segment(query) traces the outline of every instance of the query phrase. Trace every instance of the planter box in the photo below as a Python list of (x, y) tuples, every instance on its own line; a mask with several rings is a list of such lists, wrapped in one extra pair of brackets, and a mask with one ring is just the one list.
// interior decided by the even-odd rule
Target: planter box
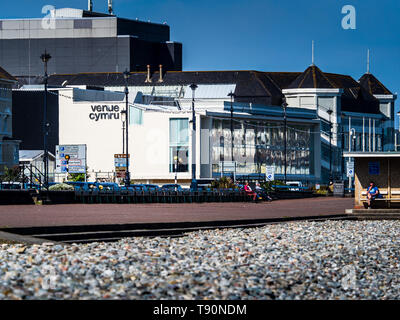
[(50, 204), (63, 204), (76, 203), (75, 195), (75, 191), (41, 191), (40, 197), (44, 200), (45, 203)]
[(0, 190), (0, 205), (16, 205), (20, 204), (23, 205), (30, 204), (34, 204), (33, 198), (32, 197), (30, 191), (26, 190)]

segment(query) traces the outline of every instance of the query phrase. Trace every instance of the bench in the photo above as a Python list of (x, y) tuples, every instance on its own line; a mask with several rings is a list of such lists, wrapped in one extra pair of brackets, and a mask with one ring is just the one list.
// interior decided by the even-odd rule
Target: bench
[[(400, 190), (392, 190), (389, 195), (387, 190), (380, 190), (379, 194), (383, 197), (374, 199), (374, 203), (375, 201), (382, 202), (386, 202), (389, 207), (391, 202), (400, 202)], [(365, 190), (361, 192), (360, 200), (364, 205), (365, 208), (367, 204), (367, 191)]]

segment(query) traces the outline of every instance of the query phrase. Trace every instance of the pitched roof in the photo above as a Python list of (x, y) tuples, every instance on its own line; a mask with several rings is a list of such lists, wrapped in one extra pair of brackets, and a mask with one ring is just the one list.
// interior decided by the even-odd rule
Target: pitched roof
[[(188, 85), (192, 83), (201, 84), (235, 84), (235, 101), (240, 102), (279, 106), (282, 104), (282, 89), (299, 88), (339, 88), (344, 90), (341, 99), (342, 110), (363, 113), (379, 113), (379, 102), (373, 95), (350, 76), (323, 72), (317, 66), (310, 66), (303, 72), (271, 72), (249, 71), (168, 71), (163, 73), (163, 83), (158, 82), (160, 75), (158, 71), (151, 73), (151, 83), (146, 83), (146, 72), (132, 72), (128, 82), (129, 86), (171, 86)], [(49, 86), (61, 86), (85, 85), (95, 87), (117, 87), (124, 86), (125, 82), (122, 73), (83, 73), (66, 75), (58, 74), (49, 77)], [(24, 83), (27, 79), (21, 79)], [(41, 82), (40, 78), (35, 81)]]
[(0, 79), (13, 81), (17, 81), (17, 79), (15, 78), (7, 72), (7, 71), (0, 67)]
[(314, 65), (311, 65), (291, 83), (288, 87), (288, 89), (303, 88), (335, 88), (334, 84), (332, 83), (318, 67)]
[(392, 95), (392, 94), (375, 76), (370, 73), (365, 73), (359, 80), (360, 85), (367, 90), (370, 94), (375, 95)]

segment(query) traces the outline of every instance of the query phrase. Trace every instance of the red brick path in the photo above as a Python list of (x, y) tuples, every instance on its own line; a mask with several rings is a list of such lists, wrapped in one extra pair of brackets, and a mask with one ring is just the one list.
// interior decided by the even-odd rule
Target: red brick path
[(145, 223), (154, 222), (207, 221), (253, 219), (264, 219), (268, 218), (343, 214), (346, 208), (352, 208), (354, 204), (354, 199), (344, 198), (321, 198), (282, 200), (266, 203), (212, 203), (190, 204), (90, 204), (48, 205), (44, 206), (26, 205), (0, 206), (0, 227), (46, 226), (67, 225), (106, 224)]

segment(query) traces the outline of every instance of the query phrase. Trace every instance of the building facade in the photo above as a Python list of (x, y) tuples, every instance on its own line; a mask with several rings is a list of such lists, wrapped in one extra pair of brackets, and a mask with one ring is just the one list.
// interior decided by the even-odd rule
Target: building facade
[(18, 164), (19, 154), (18, 156), (19, 148), (19, 140), (14, 139), (12, 121), (13, 117), (12, 110), (12, 86), (16, 83), (16, 79), (13, 77), (6, 71), (0, 67), (0, 175), (4, 173), (5, 167), (10, 168)]
[(346, 178), (345, 173), (346, 166), (343, 152), (359, 151), (370, 152), (395, 150), (394, 119), (394, 104), (397, 96), (392, 93), (370, 73), (364, 74), (358, 82), (346, 75), (323, 73), (317, 66), (312, 65), (296, 78), (287, 88), (282, 90), (291, 108), (305, 108), (315, 110), (321, 120), (321, 153), (322, 175), (323, 180)]
[[(218, 71), (207, 71), (131, 73), (128, 84), (130, 94), (129, 101), (152, 105), (156, 104), (173, 105), (180, 109), (191, 104), (191, 91), (187, 89), (192, 82), (200, 86), (196, 91), (196, 100), (201, 102), (207, 109), (224, 102), (229, 103), (231, 98), (226, 93), (231, 91), (234, 95), (233, 102), (248, 105), (259, 105), (274, 111), (282, 108), (283, 98), (288, 104), (288, 111), (295, 110), (303, 113), (314, 112), (319, 120), (321, 130), (320, 134), (321, 152), (320, 159), (321, 182), (327, 182), (331, 179), (346, 179), (344, 152), (350, 150), (381, 151), (394, 150), (395, 139), (394, 130), (394, 106), (397, 96), (391, 92), (371, 74), (367, 73), (358, 81), (347, 75), (322, 72), (317, 66), (312, 65), (303, 72)], [(49, 80), (54, 85), (61, 85), (84, 88), (97, 87), (112, 91), (123, 91), (125, 81), (122, 74), (110, 73), (54, 75)], [(259, 157), (270, 157), (271, 155), (263, 154)], [(227, 125), (222, 121), (222, 127)]]
[[(283, 110), (277, 107), (246, 103), (232, 102), (233, 144), (230, 128), (230, 112), (231, 104), (225, 100), (225, 96), (236, 87), (229, 85), (215, 85), (199, 85), (195, 102), (197, 129), (193, 140), (192, 133), (191, 89), (185, 85), (183, 89), (185, 98), (181, 99), (178, 107), (167, 95), (153, 96), (151, 98), (141, 91), (132, 89), (129, 98), (129, 145), (131, 178), (134, 182), (155, 183), (160, 184), (174, 182), (176, 176), (180, 184), (189, 185), (192, 177), (192, 163), (196, 164), (196, 178), (209, 181), (224, 175), (232, 176), (223, 170), (221, 163), (233, 161), (237, 163), (236, 176), (265, 178), (265, 166), (275, 166), (275, 179), (284, 179)], [(87, 163), (89, 180), (100, 179), (115, 180), (114, 155), (124, 153), (125, 138), (123, 129), (125, 117), (121, 112), (125, 110), (125, 95), (121, 92), (83, 89), (79, 88), (50, 89), (49, 96), (57, 96), (56, 104), (52, 105), (54, 117), (50, 120), (53, 137), (60, 145), (83, 144), (87, 145)], [(287, 148), (287, 179), (314, 182), (320, 180), (320, 162), (319, 122), (313, 110), (287, 110), (288, 143)], [(26, 87), (14, 91), (15, 96), (42, 95), (42, 91)], [(35, 141), (29, 141), (33, 151), (42, 145), (42, 136), (35, 135)], [(17, 120), (22, 125), (30, 120), (18, 112)], [(36, 107), (30, 106), (31, 112), (42, 113), (40, 100)], [(56, 174), (56, 181), (62, 181), (66, 176)], [(28, 130), (24, 130), (21, 139), (30, 134)], [(52, 146), (49, 151), (54, 152)]]
[(167, 70), (182, 70), (182, 43), (170, 42), (170, 29), (168, 25), (121, 18), (111, 15), (76, 9), (66, 8), (52, 10), (47, 17), (35, 19), (0, 19), (0, 65), (5, 65), (10, 73), (26, 83), (32, 84), (34, 79), (43, 75), (43, 63), (39, 57), (46, 49), (52, 57), (48, 64), (48, 74), (67, 74), (83, 72), (123, 72), (126, 68), (130, 71), (146, 71), (149, 64), (152, 70), (158, 69), (160, 64)]

